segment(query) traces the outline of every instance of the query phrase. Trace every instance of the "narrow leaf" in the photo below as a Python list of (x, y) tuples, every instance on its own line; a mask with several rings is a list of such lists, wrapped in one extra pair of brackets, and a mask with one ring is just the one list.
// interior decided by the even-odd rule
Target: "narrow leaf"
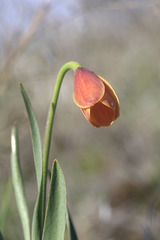
[(20, 83), (21, 92), (23, 97), (26, 108), (28, 115), (29, 121), (30, 123), (31, 135), (33, 150), (34, 159), (36, 172), (38, 188), (39, 189), (41, 181), (42, 167), (42, 149), (40, 133), (37, 121), (32, 107), (31, 103), (27, 94), (22, 84)]
[[(40, 187), (39, 192), (35, 206), (34, 211), (32, 223), (32, 240), (37, 240), (38, 238), (38, 240), (42, 238), (43, 225), (42, 212), (42, 198), (43, 184), (42, 186), (43, 182), (41, 179), (41, 183)], [(49, 180), (51, 180), (51, 172), (49, 169), (48, 172)]]
[[(43, 228), (43, 224), (42, 209), (42, 199), (43, 183), (41, 180), (41, 185), (39, 191), (39, 192), (35, 206), (34, 211), (32, 223), (32, 240), (34, 240), (41, 239), (42, 235)], [(50, 181), (51, 179), (51, 173), (48, 169), (48, 174)]]
[(69, 218), (67, 208), (66, 211), (66, 220), (65, 231), (65, 235), (64, 240), (71, 240), (70, 227)]
[(41, 180), (41, 184), (39, 192), (35, 206), (34, 211), (32, 223), (32, 240), (40, 240), (42, 236), (42, 229), (43, 225), (42, 220), (42, 182)]
[(74, 225), (69, 211), (68, 209), (69, 221), (70, 225), (69, 223), (70, 227), (70, 239), (73, 240), (78, 240), (78, 239)]
[(53, 166), (52, 171), (52, 175), (51, 180), (50, 189), (47, 207), (46, 216), (45, 220), (43, 233), (42, 238), (42, 240), (64, 240), (65, 226), (66, 205), (66, 190), (64, 177), (63, 172), (57, 160), (55, 160)]
[(14, 188), (17, 205), (21, 221), (24, 235), (25, 240), (30, 240), (30, 235), (29, 218), (28, 211), (25, 194), (24, 187), (21, 170), (19, 158), (19, 153), (18, 138), (17, 129), (15, 125), (12, 130), (11, 139), (11, 162), (12, 176), (13, 186)]
[(3, 234), (5, 227), (5, 225), (9, 209), (10, 203), (11, 198), (12, 186), (11, 178), (10, 177), (6, 183), (5, 183), (3, 192), (2, 193), (2, 200), (1, 207), (0, 222), (0, 229)]

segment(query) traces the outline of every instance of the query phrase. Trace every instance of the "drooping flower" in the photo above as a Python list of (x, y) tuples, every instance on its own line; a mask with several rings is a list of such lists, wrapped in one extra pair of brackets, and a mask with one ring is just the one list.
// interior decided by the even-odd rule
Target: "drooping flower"
[(113, 123), (113, 121), (117, 119), (119, 115), (119, 101), (117, 96), (115, 92), (109, 83), (101, 77), (92, 72), (87, 69), (82, 67), (78, 67), (75, 72), (74, 79), (73, 99), (76, 105), (79, 106), (87, 120), (91, 123), (94, 127), (109, 126)]

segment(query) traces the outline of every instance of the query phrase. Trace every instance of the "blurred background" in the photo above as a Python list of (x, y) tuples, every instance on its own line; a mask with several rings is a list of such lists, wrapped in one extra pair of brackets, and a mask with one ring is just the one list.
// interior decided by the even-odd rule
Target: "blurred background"
[[(160, 111), (160, 99), (160, 2), (155, 0), (65, 0), (54, 1), (50, 0), (1, 0), (0, 5), (0, 158), (0, 204), (2, 200), (4, 185), (11, 173), (10, 164), (10, 135), (12, 125), (16, 122), (19, 129), (20, 151), (21, 162), (30, 214), (31, 218), (36, 197), (36, 182), (28, 119), (18, 83), (22, 82), (30, 98), (37, 117), (43, 143), (45, 124), (53, 88), (57, 74), (62, 65), (69, 61), (76, 61), (104, 78), (112, 85), (120, 100), (120, 116), (111, 127), (95, 129), (88, 123), (72, 100), (73, 80), (73, 71), (67, 73), (62, 86), (55, 119), (49, 166), (50, 169), (54, 158), (58, 159), (64, 171), (67, 187), (68, 204), (80, 239), (103, 240), (151, 240), (159, 239), (160, 227)], [(5, 239), (23, 239), (20, 221), (13, 192), (4, 235)]]

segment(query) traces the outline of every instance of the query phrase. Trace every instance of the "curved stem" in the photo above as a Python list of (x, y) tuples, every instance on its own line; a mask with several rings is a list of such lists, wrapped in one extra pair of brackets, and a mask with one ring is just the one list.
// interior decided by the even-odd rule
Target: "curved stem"
[(52, 98), (50, 107), (47, 120), (46, 127), (45, 137), (44, 142), (43, 153), (43, 157), (42, 176), (43, 185), (42, 204), (42, 217), (44, 223), (45, 212), (46, 196), (47, 175), (48, 165), (49, 152), (50, 148), (52, 130), (53, 124), (56, 108), (57, 103), (61, 85), (63, 80), (64, 76), (68, 70), (72, 69), (74, 72), (78, 67), (82, 66), (79, 63), (75, 62), (69, 62), (65, 64), (64, 64), (62, 68), (60, 70), (57, 77), (54, 88)]

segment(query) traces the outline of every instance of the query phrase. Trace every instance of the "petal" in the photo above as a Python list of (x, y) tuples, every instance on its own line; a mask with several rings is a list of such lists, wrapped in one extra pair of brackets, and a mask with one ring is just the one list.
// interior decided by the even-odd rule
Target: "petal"
[(113, 122), (115, 119), (115, 111), (113, 109), (106, 106), (101, 103), (98, 103), (94, 105), (90, 110), (90, 121), (95, 123), (96, 124), (100, 127), (101, 126), (110, 126)]
[(83, 108), (87, 108), (94, 105), (95, 104), (102, 99), (103, 96), (105, 92), (105, 87), (103, 81), (97, 75), (90, 71), (84, 68), (80, 67), (76, 69), (74, 77), (74, 82), (73, 97), (74, 101), (79, 107)]
[(90, 121), (90, 108), (81, 108), (81, 110), (85, 117), (89, 122), (91, 124), (95, 127), (98, 128), (99, 126), (94, 122)]
[(110, 126), (113, 122), (115, 119), (115, 113), (114, 109), (111, 109), (111, 108), (104, 105), (100, 102), (89, 108), (83, 108), (81, 109), (83, 113), (86, 118), (93, 126), (97, 128), (103, 126)]
[(119, 115), (119, 101), (117, 96), (115, 92), (111, 86), (107, 81), (100, 77), (103, 82), (105, 86), (105, 93), (103, 97), (100, 101), (106, 106), (115, 110), (115, 120)]

